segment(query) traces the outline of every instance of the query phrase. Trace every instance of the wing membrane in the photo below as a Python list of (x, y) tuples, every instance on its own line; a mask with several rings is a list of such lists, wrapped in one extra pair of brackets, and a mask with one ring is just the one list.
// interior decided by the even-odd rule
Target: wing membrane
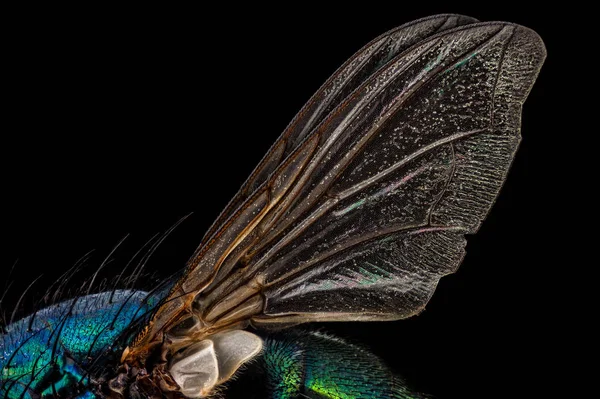
[(536, 75), (544, 55), (541, 42), (531, 31), (509, 24), (485, 24), (439, 35), (422, 43), (400, 57), (358, 89), (312, 133), (311, 139), (319, 141), (310, 158), (286, 195), (266, 215), (257, 226), (258, 235), (247, 251), (251, 257), (242, 270), (213, 291), (209, 288), (204, 295), (205, 317), (210, 321), (224, 315), (246, 296), (261, 295), (264, 300), (263, 312), (253, 318), (254, 324), (271, 322), (280, 317), (297, 322), (320, 320), (397, 319), (419, 312), (429, 299), (440, 277), (456, 270), (464, 255), (464, 234), (475, 232), (491, 206), (502, 184), (519, 142), (520, 107)]
[(267, 180), (269, 176), (324, 118), (330, 112), (336, 107), (357, 87), (385, 65), (389, 61), (399, 54), (420, 41), (436, 33), (459, 26), (477, 22), (474, 18), (460, 15), (447, 14), (428, 17), (405, 24), (386, 33), (368, 43), (335, 72), (312, 97), (292, 121), (277, 141), (268, 152), (239, 191), (206, 234), (200, 248), (216, 232), (244, 201), (262, 184)]
[(497, 196), (518, 145), (521, 107), (545, 58), (544, 46), (537, 34), (525, 28), (507, 23), (473, 24), (437, 34), (413, 45), (374, 71), (331, 110), (324, 113), (319, 124), (306, 135), (295, 135), (302, 140), (252, 193), (237, 208), (200, 248), (189, 266), (188, 274), (155, 317), (154, 334), (179, 320), (183, 310), (192, 308), (203, 325), (195, 338), (239, 323), (266, 326), (313, 321), (355, 320), (387, 320), (403, 318), (419, 312), (429, 300), (440, 277), (456, 270), (464, 256), (465, 234), (475, 232)]

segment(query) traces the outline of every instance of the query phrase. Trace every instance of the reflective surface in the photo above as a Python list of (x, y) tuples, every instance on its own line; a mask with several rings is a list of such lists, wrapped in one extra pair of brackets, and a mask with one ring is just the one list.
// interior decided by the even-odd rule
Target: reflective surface
[[(152, 191), (150, 195), (146, 195), (139, 197), (138, 202), (140, 204), (147, 204), (151, 209), (151, 210), (143, 212), (138, 213), (138, 215), (144, 215), (142, 216), (135, 216), (142, 220), (147, 221), (150, 216), (155, 216), (157, 212), (162, 212), (161, 205), (160, 201), (154, 202), (156, 200), (152, 198)], [(218, 198), (219, 195), (227, 196), (231, 197), (231, 193), (221, 193), (221, 191), (226, 191), (225, 187), (231, 182), (223, 182), (222, 186), (216, 182), (213, 185), (214, 189), (211, 192), (210, 196), (210, 200), (208, 195), (206, 192), (200, 193), (202, 192), (194, 193), (197, 195), (201, 195), (205, 204), (204, 199), (206, 199), (206, 201), (213, 201), (214, 197)], [(110, 194), (109, 196), (106, 191), (98, 190), (98, 195), (102, 198), (103, 196), (110, 197), (114, 195), (116, 196), (106, 202), (113, 204), (117, 202), (121, 201), (122, 204), (126, 204), (129, 200), (126, 195)], [(186, 196), (182, 194), (186, 191), (189, 192), (189, 190), (184, 190), (181, 195), (171, 194), (176, 192), (177, 187), (172, 187), (173, 191), (169, 195), (169, 197), (173, 196), (179, 198), (181, 198), (184, 203), (187, 203), (187, 201), (193, 202), (198, 202), (198, 197), (195, 198), (194, 201), (190, 201), (189, 199), (182, 199)], [(404, 329), (400, 327), (400, 324), (397, 324), (397, 328), (395, 322), (393, 326), (391, 325), (384, 328), (386, 329), (398, 328), (398, 331)], [(382, 327), (378, 325), (372, 327), (374, 331), (382, 331)], [(163, 223), (163, 227), (173, 222), (172, 216), (167, 222)], [(172, 170), (171, 174), (175, 177), (177, 169), (165, 169), (168, 170)], [(85, 246), (86, 250), (95, 245), (94, 243), (90, 244), (88, 242), (88, 246)], [(215, 214), (214, 210), (210, 217), (206, 216), (207, 220), (208, 219), (214, 218)], [(196, 220), (201, 219), (206, 215), (196, 215)], [(135, 211), (131, 211), (136, 207), (132, 207), (128, 213), (131, 214), (135, 213)], [(142, 177), (141, 178), (142, 180), (146, 178), (144, 172), (141, 173)], [(81, 198), (77, 200), (82, 202), (80, 203), (85, 203), (85, 199)], [(128, 179), (124, 178), (123, 185), (125, 186)], [(71, 201), (78, 196), (74, 195), (69, 199)], [(149, 162), (142, 162), (141, 164), (149, 165)], [(475, 251), (470, 249), (469, 251), (470, 255)], [(207, 170), (210, 170), (210, 165), (207, 165)], [(155, 195), (162, 195), (157, 191)], [(242, 175), (247, 175), (247, 170), (244, 174), (243, 172)], [(235, 162), (239, 162), (237, 156)], [(364, 326), (360, 326), (360, 330), (364, 328)], [(145, 155), (149, 157), (147, 160), (151, 159), (149, 155)], [(195, 226), (193, 230), (199, 229)], [(158, 177), (159, 180), (164, 178), (162, 177)], [(238, 186), (238, 183), (235, 183), (234, 186)], [(143, 187), (136, 187), (141, 190)], [(99, 212), (102, 212), (101, 205)], [(106, 244), (107, 245), (111, 245), (113, 242)], [(152, 170), (153, 166), (150, 166), (150, 170)], [(128, 188), (125, 192), (130, 192)], [(229, 143), (223, 142), (224, 145)], [(164, 169), (158, 168), (159, 171)], [(175, 199), (172, 203), (176, 203)], [(217, 210), (220, 206), (216, 206)], [(210, 211), (206, 211), (206, 213), (210, 213)], [(127, 219), (127, 215), (123, 218)], [(111, 232), (114, 234), (121, 234), (117, 233)], [(410, 327), (406, 327), (406, 329), (410, 329)], [(455, 333), (449, 332), (451, 335)], [(456, 295), (463, 295), (463, 293), (459, 293), (461, 294)], [(334, 326), (333, 329), (338, 328)], [(196, 206), (194, 209), (198, 209)], [(156, 222), (160, 224), (162, 222)], [(189, 254), (189, 248), (187, 252)], [(425, 315), (420, 317), (426, 317)], [(409, 320), (407, 323), (411, 323)], [(177, 142), (175, 140), (173, 143)], [(128, 171), (124, 173), (129, 173)], [(110, 181), (106, 183), (111, 183)], [(448, 293), (448, 298), (450, 295)], [(383, 353), (385, 351), (382, 351), (382, 355)], [(471, 245), (468, 247), (471, 248)], [(77, 253), (81, 254), (82, 252)], [(188, 210), (186, 209), (184, 212)], [(113, 217), (112, 215), (109, 217)], [(487, 281), (488, 283), (491, 281)], [(457, 320), (461, 320), (460, 318)], [(164, 180), (167, 181), (168, 179)], [(481, 292), (478, 293), (481, 294)], [(198, 162), (200, 161), (195, 161)], [(135, 166), (134, 169), (135, 171)], [(190, 177), (191, 179), (191, 174)], [(168, 183), (167, 186), (168, 188)], [(120, 190), (115, 190), (118, 191)], [(205, 212), (200, 212), (203, 213)], [(179, 213), (182, 214), (184, 213)], [(111, 223), (106, 223), (109, 224)], [(435, 301), (435, 296), (434, 299)]]

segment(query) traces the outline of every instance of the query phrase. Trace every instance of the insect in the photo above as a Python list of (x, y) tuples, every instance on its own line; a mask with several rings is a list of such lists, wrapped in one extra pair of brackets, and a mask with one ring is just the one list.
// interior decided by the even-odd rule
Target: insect
[(508, 23), (480, 23), (466, 16), (439, 15), (408, 23), (373, 40), (339, 69), (305, 105), (206, 234), (185, 269), (177, 277), (150, 291), (113, 289), (60, 302), (8, 325), (1, 341), (2, 393), (7, 398), (204, 397), (228, 393), (224, 388), (234, 376), (254, 364), (261, 364), (268, 398), (419, 398), (375, 356), (356, 346), (326, 334), (292, 328), (310, 322), (399, 320), (419, 313), (428, 302), (440, 278), (456, 270), (464, 257), (465, 235), (476, 232), (497, 196), (520, 140), (520, 110), (545, 58), (544, 44), (532, 30)]

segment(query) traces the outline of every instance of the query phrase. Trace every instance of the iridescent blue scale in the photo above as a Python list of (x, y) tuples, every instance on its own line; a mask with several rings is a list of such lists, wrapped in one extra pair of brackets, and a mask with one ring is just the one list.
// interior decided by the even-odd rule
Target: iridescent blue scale
[(206, 234), (184, 270), (153, 296), (141, 291), (119, 290), (82, 296), (51, 306), (8, 326), (0, 341), (0, 394), (9, 399), (40, 399), (52, 397), (85, 399), (116, 397), (148, 399), (185, 396), (196, 399), (214, 397), (236, 372), (262, 363), (269, 399), (419, 399), (375, 356), (361, 348), (323, 334), (289, 330), (261, 339), (263, 333), (309, 322), (388, 321), (412, 317), (424, 310), (442, 277), (456, 271), (465, 256), (466, 235), (476, 233), (499, 193), (520, 141), (521, 108), (547, 54), (538, 34), (517, 24), (501, 22), (480, 23), (471, 17), (447, 14), (420, 19), (398, 27), (373, 40), (351, 58), (322, 86), (288, 127)]
[[(52, 397), (56, 394), (79, 399), (92, 399), (97, 397), (88, 374), (92, 365), (101, 366), (110, 353), (120, 348), (114, 346), (133, 323), (144, 318), (149, 310), (157, 304), (146, 292), (122, 290), (80, 297), (51, 306), (10, 325), (0, 341), (2, 376), (1, 394), (8, 399), (35, 399), (39, 397)], [(322, 333), (293, 331), (286, 334), (277, 334), (266, 337), (264, 351), (259, 362), (265, 370), (269, 397), (273, 399), (291, 399), (299, 397), (342, 399), (378, 398), (383, 399), (411, 399), (420, 397), (409, 392), (398, 378), (376, 357), (363, 349)]]
[(107, 352), (112, 352), (115, 345), (129, 327), (137, 320), (142, 320), (154, 304), (154, 299), (141, 291), (119, 290), (71, 299), (43, 309), (36, 313), (9, 325), (6, 332), (0, 339), (0, 366), (2, 370), (2, 383), (0, 390), (3, 396), (10, 399), (47, 397), (58, 394), (83, 398), (93, 398), (94, 394), (85, 388), (90, 384), (89, 370), (91, 366), (101, 366), (109, 356)]

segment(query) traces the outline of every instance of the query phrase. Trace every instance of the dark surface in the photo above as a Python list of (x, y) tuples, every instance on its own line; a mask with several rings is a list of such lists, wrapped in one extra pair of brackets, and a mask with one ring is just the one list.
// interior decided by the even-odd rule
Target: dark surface
[[(195, 212), (162, 245), (146, 267), (166, 276), (183, 266), (208, 227), (301, 106), (337, 67), (370, 39), (399, 24), (434, 13), (453, 11), (485, 20), (506, 20), (535, 29), (545, 41), (549, 56), (523, 110), (522, 144), (500, 197), (478, 234), (468, 238), (467, 256), (457, 274), (443, 278), (424, 314), (409, 320), (386, 323), (326, 325), (325, 330), (370, 347), (418, 389), (441, 398), (507, 397), (517, 384), (528, 384), (516, 397), (531, 397), (548, 375), (538, 380), (530, 372), (551, 361), (551, 354), (541, 336), (546, 336), (550, 319), (563, 311), (555, 305), (549, 279), (558, 273), (558, 248), (549, 239), (561, 216), (548, 217), (557, 198), (549, 188), (561, 133), (549, 116), (557, 113), (552, 95), (557, 78), (563, 71), (559, 55), (560, 36), (551, 19), (517, 9), (479, 10), (445, 8), (396, 12), (374, 8), (369, 11), (357, 10), (343, 18), (336, 14), (304, 11), (297, 20), (276, 17), (236, 18), (214, 12), (187, 19), (158, 12), (151, 17), (139, 12), (115, 18), (116, 10), (104, 18), (83, 13), (77, 18), (47, 18), (44, 13), (23, 15), (9, 39), (5, 78), (8, 85), (1, 152), (3, 242), (0, 265), (4, 277), (17, 261), (14, 272), (1, 285), (13, 283), (1, 307), (8, 317), (24, 288), (43, 272), (43, 276), (30, 290), (38, 298), (47, 286), (93, 248), (85, 278), (126, 234), (130, 234), (105, 274), (114, 276), (149, 237), (164, 231), (189, 212)], [(221, 24), (221, 33), (203, 24), (208, 20)], [(31, 310), (34, 302), (28, 294), (22, 305)]]

